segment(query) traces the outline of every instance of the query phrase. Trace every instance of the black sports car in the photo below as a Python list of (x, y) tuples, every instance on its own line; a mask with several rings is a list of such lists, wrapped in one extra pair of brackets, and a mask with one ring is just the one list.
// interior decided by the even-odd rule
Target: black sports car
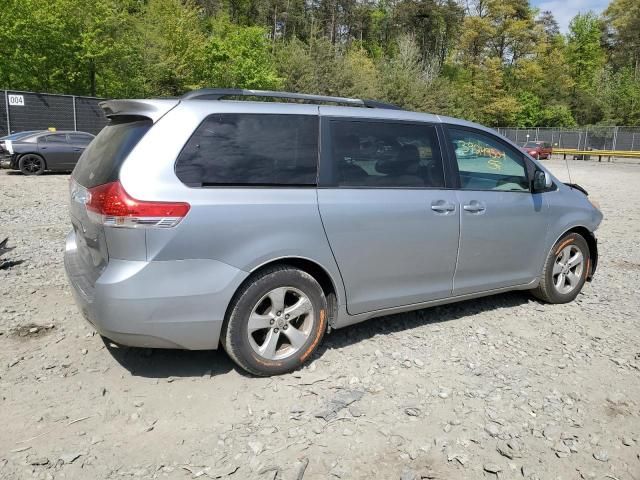
[(76, 131), (58, 131), (54, 132), (46, 131), (11, 141), (8, 164), (9, 168), (20, 171), (26, 175), (41, 175), (45, 170), (58, 171), (71, 171), (85, 149), (94, 138), (92, 134)]

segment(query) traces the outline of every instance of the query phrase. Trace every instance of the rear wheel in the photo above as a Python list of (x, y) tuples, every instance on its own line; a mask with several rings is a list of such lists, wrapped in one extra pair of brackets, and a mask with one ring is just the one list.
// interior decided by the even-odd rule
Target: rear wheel
[(327, 326), (327, 300), (321, 287), (313, 277), (304, 271), (288, 266), (280, 266), (268, 269), (258, 274), (237, 293), (232, 302), (224, 330), (222, 343), (229, 356), (243, 369), (253, 374), (263, 376), (275, 375), (293, 371), (302, 365), (313, 353), (321, 341)]
[(554, 246), (548, 255), (538, 287), (532, 292), (536, 297), (549, 303), (566, 303), (574, 300), (581, 290), (586, 280), (588, 274), (590, 253), (586, 240), (580, 235), (576, 233), (569, 233), (560, 239)]
[(18, 165), (21, 172), (25, 175), (39, 175), (43, 173), (45, 169), (45, 163), (44, 159), (40, 156), (36, 154), (26, 154), (19, 159)]

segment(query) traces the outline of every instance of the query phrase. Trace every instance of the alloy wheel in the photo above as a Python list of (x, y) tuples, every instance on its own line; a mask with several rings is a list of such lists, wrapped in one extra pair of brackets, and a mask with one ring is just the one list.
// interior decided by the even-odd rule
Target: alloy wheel
[(561, 250), (556, 256), (552, 272), (553, 284), (558, 293), (565, 295), (570, 293), (578, 287), (584, 270), (584, 256), (581, 250), (575, 245), (568, 245)]
[(22, 159), (22, 163), (23, 171), (28, 174), (34, 174), (40, 171), (42, 167), (42, 161), (38, 156), (29, 155)]
[(280, 360), (288, 357), (300, 350), (307, 341), (313, 329), (314, 311), (310, 298), (300, 290), (293, 287), (279, 287), (270, 291), (259, 300), (252, 310), (248, 321), (247, 332), (250, 344), (255, 353), (268, 360)]

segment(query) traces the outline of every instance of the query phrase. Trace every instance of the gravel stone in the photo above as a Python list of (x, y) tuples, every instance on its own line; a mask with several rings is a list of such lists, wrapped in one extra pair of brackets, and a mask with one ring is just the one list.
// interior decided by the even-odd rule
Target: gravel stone
[[(293, 374), (264, 379), (238, 373), (222, 349), (206, 352), (128, 348), (102, 339), (76, 307), (63, 266), (64, 239), (71, 228), (68, 211), (68, 174), (46, 174), (32, 179), (0, 169), (0, 239), (7, 236), (14, 249), (7, 255), (22, 262), (0, 273), (0, 476), (11, 480), (62, 478), (184, 478), (296, 479), (302, 470), (304, 479), (440, 479), (473, 480), (484, 478), (539, 480), (547, 479), (600, 478), (607, 472), (620, 479), (638, 463), (640, 383), (636, 381), (640, 361), (640, 165), (591, 161), (569, 161), (572, 181), (584, 186), (601, 205), (606, 218), (597, 233), (600, 256), (597, 274), (573, 303), (544, 306), (524, 290), (380, 318), (329, 332), (311, 363)], [(543, 161), (559, 179), (568, 181), (565, 162)]]
[(603, 462), (607, 462), (609, 459), (609, 455), (607, 451), (602, 449), (598, 449), (600, 450), (596, 450), (593, 454), (593, 457), (597, 460)]

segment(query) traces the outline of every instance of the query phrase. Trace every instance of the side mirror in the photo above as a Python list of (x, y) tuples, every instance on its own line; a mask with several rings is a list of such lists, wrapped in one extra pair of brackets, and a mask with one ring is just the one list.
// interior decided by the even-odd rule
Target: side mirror
[(549, 174), (541, 170), (536, 170), (534, 174), (532, 187), (533, 193), (541, 192), (549, 189), (553, 185), (551, 177)]

